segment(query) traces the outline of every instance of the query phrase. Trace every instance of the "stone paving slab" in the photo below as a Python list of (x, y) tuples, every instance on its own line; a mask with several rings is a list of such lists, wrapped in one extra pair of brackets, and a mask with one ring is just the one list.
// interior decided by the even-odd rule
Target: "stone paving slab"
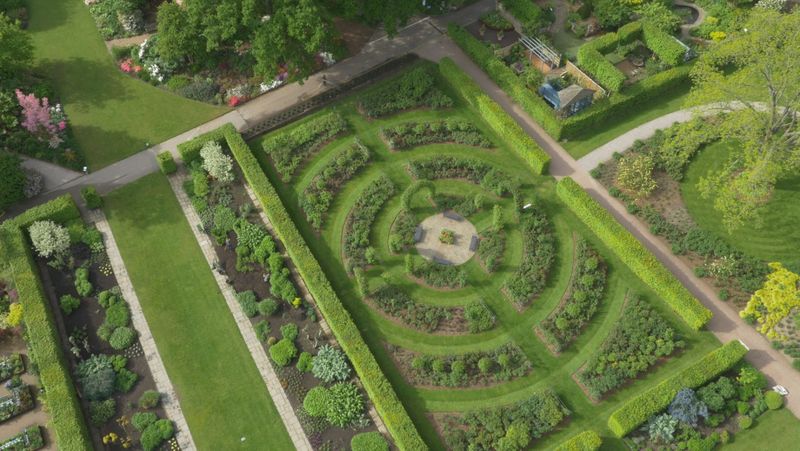
[(199, 231), (196, 225), (201, 223), (200, 219), (183, 189), (183, 182), (187, 176), (185, 170), (181, 169), (178, 173), (169, 177), (170, 184), (188, 221), (213, 275), (231, 312), (248, 349), (263, 379), (274, 404), (295, 447), (299, 451), (312, 451), (313, 449), (286, 395), (261, 343), (258, 339), (249, 318), (245, 315), (235, 297), (234, 289), (226, 282), (225, 277), (216, 272), (211, 270), (212, 264), (218, 259), (212, 243), (207, 235)]
[(104, 214), (101, 210), (92, 210), (88, 216), (105, 238), (106, 250), (115, 276), (124, 298), (129, 305), (133, 324), (138, 333), (143, 352), (157, 389), (161, 394), (161, 403), (170, 419), (174, 422), (176, 429), (175, 437), (181, 450), (197, 450), (172, 383), (167, 373), (137, 296), (134, 290), (111, 229)]

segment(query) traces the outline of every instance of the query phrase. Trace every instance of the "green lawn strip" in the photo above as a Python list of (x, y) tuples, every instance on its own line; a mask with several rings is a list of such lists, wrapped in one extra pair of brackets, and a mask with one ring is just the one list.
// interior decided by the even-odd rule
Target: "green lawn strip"
[(80, 214), (70, 195), (65, 195), (31, 209), (12, 220), (4, 222), (0, 230), (0, 264), (5, 275), (11, 276), (24, 312), (25, 334), (30, 351), (31, 364), (35, 364), (41, 386), (45, 391), (50, 420), (48, 428), (52, 428), (55, 441), (61, 450), (76, 451), (92, 448), (91, 440), (60, 340), (51, 308), (40, 279), (37, 267), (24, 229), (35, 221), (48, 219), (59, 223), (78, 218)]
[(770, 450), (785, 450), (796, 449), (800, 440), (800, 428), (797, 423), (798, 419), (785, 407), (780, 410), (774, 411), (768, 411), (756, 419), (750, 429), (733, 433), (733, 439), (723, 448), (727, 451), (748, 451), (756, 449), (763, 449), (767, 443)]
[[(688, 89), (677, 89), (664, 95), (655, 102), (650, 103), (644, 108), (634, 108), (627, 114), (616, 116), (596, 127), (587, 130), (582, 134), (561, 142), (561, 144), (573, 158), (580, 158), (617, 137), (643, 124), (667, 114), (684, 108), (688, 93)], [(619, 149), (620, 153), (626, 149)]]
[(710, 231), (743, 252), (766, 261), (780, 261), (796, 270), (800, 270), (800, 196), (800, 176), (791, 177), (778, 182), (772, 198), (763, 210), (761, 228), (747, 224), (732, 233), (728, 232), (718, 211), (711, 207), (713, 200), (703, 199), (697, 187), (699, 180), (710, 172), (722, 168), (734, 149), (734, 143), (717, 142), (701, 150), (689, 167), (681, 184), (681, 192), (687, 208), (692, 218), (702, 229)]
[(115, 65), (86, 6), (79, 0), (65, 0), (56, 2), (45, 0), (29, 0), (30, 32), (36, 48), (37, 70), (52, 80), (59, 101), (63, 104), (73, 133), (92, 170), (98, 169), (144, 149), (147, 143), (158, 143), (224, 113), (226, 109), (183, 98), (123, 74)]
[(194, 439), (199, 449), (263, 449), (263, 443), (269, 443), (275, 449), (289, 449), (293, 446), (258, 371), (197, 243), (166, 179), (160, 174), (153, 174), (114, 192), (107, 197), (105, 210), (163, 361), (177, 392)]

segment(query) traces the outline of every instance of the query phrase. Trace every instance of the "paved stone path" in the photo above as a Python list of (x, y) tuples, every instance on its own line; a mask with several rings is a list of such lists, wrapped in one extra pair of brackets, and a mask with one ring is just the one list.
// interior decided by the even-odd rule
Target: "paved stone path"
[(123, 296), (128, 303), (131, 311), (133, 324), (138, 333), (143, 352), (157, 389), (161, 394), (161, 403), (170, 419), (176, 424), (176, 438), (181, 450), (197, 450), (174, 388), (162, 360), (137, 296), (134, 290), (111, 229), (104, 214), (101, 210), (92, 210), (87, 216), (104, 236), (108, 256), (115, 276)]
[(693, 269), (672, 253), (670, 245), (649, 231), (649, 227), (635, 216), (628, 213), (624, 205), (612, 196), (556, 141), (551, 137), (517, 105), (447, 37), (438, 42), (417, 50), (420, 55), (435, 61), (448, 56), (476, 81), (483, 91), (499, 103), (538, 144), (551, 156), (550, 173), (557, 179), (570, 176), (607, 210), (642, 243), (714, 314), (706, 328), (724, 343), (738, 338), (750, 349), (745, 359), (763, 372), (771, 384), (782, 384), (790, 393), (785, 399), (787, 408), (791, 410), (796, 417), (800, 418), (800, 375), (791, 365), (787, 358), (771, 347), (771, 343), (738, 316), (738, 311), (730, 304), (720, 300), (714, 287), (694, 275)]
[[(475, 226), (464, 217), (459, 220), (445, 216), (442, 212), (422, 220), (419, 226), (424, 230), (423, 238), (414, 245), (421, 256), (429, 260), (445, 262), (455, 265), (460, 265), (468, 261), (475, 253), (470, 247), (472, 237), (478, 235)], [(453, 232), (455, 240), (453, 244), (442, 243), (439, 238), (442, 229), (447, 229)]]
[[(233, 287), (226, 282), (226, 278), (215, 271), (211, 271), (232, 314), (242, 336), (267, 388), (278, 413), (296, 449), (300, 451), (312, 451), (313, 449), (286, 395), (261, 343), (258, 339), (249, 318), (245, 315), (236, 299)], [(187, 178), (186, 173), (182, 168), (178, 173), (169, 177), (170, 184), (190, 225), (192, 230), (209, 266), (218, 260), (216, 253), (208, 236), (197, 229), (196, 225), (201, 223), (200, 219), (183, 189), (183, 181)]]

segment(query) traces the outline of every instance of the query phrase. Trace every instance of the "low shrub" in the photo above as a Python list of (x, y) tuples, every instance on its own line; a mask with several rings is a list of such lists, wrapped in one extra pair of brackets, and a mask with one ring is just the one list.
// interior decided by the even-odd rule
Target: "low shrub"
[(764, 399), (769, 410), (775, 410), (780, 409), (783, 405), (784, 401), (782, 396), (778, 393), (774, 391), (767, 391), (764, 395)]
[(92, 209), (96, 209), (102, 207), (103, 203), (103, 199), (97, 192), (96, 188), (93, 186), (88, 186), (81, 189), (81, 196), (84, 201), (87, 208)]
[(327, 420), (333, 425), (344, 428), (352, 424), (362, 416), (364, 412), (364, 401), (362, 396), (358, 389), (354, 384), (345, 382), (340, 382), (333, 385), (329, 391), (329, 398), (325, 415)]
[(412, 275), (420, 279), (427, 285), (438, 288), (461, 288), (466, 285), (467, 277), (466, 273), (461, 269), (452, 265), (444, 265), (426, 260), (413, 265)]
[(542, 209), (538, 207), (532, 207), (519, 213), (519, 223), (523, 240), (523, 253), (522, 260), (518, 268), (503, 286), (503, 290), (513, 302), (520, 306), (526, 305), (534, 298), (539, 295), (545, 287), (549, 273), (555, 259), (555, 239), (552, 227), (547, 217)]
[(299, 333), (299, 330), (297, 325), (293, 323), (287, 323), (280, 327), (281, 336), (285, 339), (292, 341), (296, 339)]
[(665, 409), (672, 401), (677, 393), (683, 388), (696, 388), (715, 378), (731, 368), (741, 360), (748, 351), (739, 341), (731, 341), (708, 354), (698, 361), (680, 372), (663, 381), (654, 387), (629, 400), (611, 414), (608, 420), (608, 425), (611, 431), (618, 437), (623, 437), (645, 422), (653, 415)]
[(91, 401), (89, 404), (89, 414), (91, 423), (96, 426), (101, 426), (111, 420), (116, 413), (116, 402), (113, 398), (100, 401)]
[(140, 443), (145, 451), (152, 451), (158, 449), (161, 445), (163, 443), (171, 438), (174, 434), (174, 425), (169, 419), (160, 419), (149, 425), (143, 432), (140, 439)]
[(748, 429), (752, 426), (753, 422), (753, 421), (752, 417), (746, 415), (742, 415), (737, 418), (737, 422), (740, 429), (743, 430)]
[(348, 379), (351, 371), (344, 353), (337, 349), (329, 345), (323, 345), (313, 359), (312, 370), (312, 374), (317, 378), (328, 383), (343, 381)]
[(158, 417), (155, 413), (149, 412), (135, 412), (131, 418), (131, 422), (135, 429), (139, 431), (143, 431), (150, 425), (157, 421)]
[(479, 333), (491, 329), (495, 325), (496, 317), (487, 305), (482, 301), (473, 301), (464, 308), (464, 316), (468, 323), (469, 329), (471, 333)]
[(159, 167), (162, 173), (166, 175), (172, 174), (177, 171), (177, 166), (175, 162), (171, 152), (167, 151), (158, 154), (156, 158)]
[(77, 298), (71, 295), (63, 295), (59, 300), (59, 304), (63, 312), (67, 315), (69, 315), (77, 309), (80, 305), (80, 299)]
[(441, 355), (417, 354), (411, 360), (410, 371), (412, 378), (412, 383), (416, 385), (428, 385), (450, 387), (471, 386), (508, 381), (526, 375), (532, 368), (531, 362), (517, 345), (512, 343), (508, 343), (490, 351), (478, 351), (452, 355)]
[(439, 326), (441, 321), (450, 318), (450, 313), (446, 308), (427, 305), (415, 302), (406, 292), (399, 288), (391, 285), (386, 285), (372, 293), (371, 298), (380, 310), (391, 316), (399, 319), (404, 323), (411, 327), (428, 332), (435, 331)]
[(558, 182), (556, 191), (560, 199), (641, 279), (649, 286), (691, 327), (698, 331), (708, 322), (712, 315), (658, 260), (655, 256), (621, 225), (607, 211), (573, 180), (568, 176)]
[(159, 405), (161, 399), (161, 395), (158, 391), (152, 390), (147, 390), (140, 396), (137, 404), (139, 408), (146, 409), (150, 409), (154, 408)]
[(266, 316), (271, 316), (276, 312), (278, 308), (278, 304), (275, 300), (271, 299), (265, 299), (258, 303), (257, 308), (259, 314)]
[(586, 430), (559, 444), (553, 451), (594, 451), (600, 448), (602, 441), (601, 437), (593, 430)]
[(132, 371), (122, 368), (116, 373), (115, 384), (115, 390), (120, 393), (126, 393), (130, 392), (135, 385), (138, 380), (138, 375)]
[(258, 304), (256, 294), (252, 291), (245, 291), (243, 292), (238, 292), (235, 296), (244, 314), (249, 318), (252, 318), (259, 314), (258, 308)]
[(271, 330), (269, 323), (265, 320), (261, 320), (254, 325), (254, 329), (257, 337), (262, 342), (266, 341), (269, 337)]
[(89, 280), (89, 273), (88, 269), (84, 268), (78, 268), (75, 272), (75, 278), (74, 283), (76, 290), (79, 295), (83, 297), (87, 297), (91, 295), (94, 289), (93, 285)]
[(302, 351), (299, 356), (296, 364), (296, 368), (300, 373), (304, 373), (308, 372), (312, 370), (313, 362), (313, 355), (308, 352)]
[(361, 95), (358, 101), (358, 108), (366, 117), (375, 118), (395, 113), (406, 109), (424, 106), (439, 108), (452, 106), (452, 100), (435, 86), (435, 78), (427, 67), (421, 66), (407, 72), (393, 81)]
[(483, 267), (487, 272), (492, 273), (497, 270), (502, 263), (503, 257), (505, 250), (505, 233), (501, 230), (485, 230), (482, 234), (477, 253), (479, 259)]
[(303, 406), (305, 410), (309, 415), (317, 417), (325, 415), (330, 401), (331, 395), (329, 390), (322, 386), (318, 386), (311, 389), (306, 395), (303, 401)]
[(354, 435), (350, 443), (351, 451), (389, 451), (389, 445), (382, 435), (378, 432), (367, 432)]
[(135, 331), (131, 328), (126, 326), (115, 328), (108, 340), (108, 343), (116, 350), (122, 350), (126, 349), (135, 343), (137, 335)]
[(290, 340), (283, 338), (269, 348), (269, 354), (273, 361), (279, 366), (283, 367), (287, 366), (296, 355), (297, 353), (297, 349), (294, 343)]

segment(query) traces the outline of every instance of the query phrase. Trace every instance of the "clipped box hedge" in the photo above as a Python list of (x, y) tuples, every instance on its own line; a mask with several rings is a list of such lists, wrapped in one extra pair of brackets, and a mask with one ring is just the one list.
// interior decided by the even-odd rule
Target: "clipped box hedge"
[(156, 158), (160, 170), (163, 174), (168, 175), (173, 173), (177, 171), (177, 166), (171, 153), (171, 152), (166, 151), (158, 154)]
[(476, 109), (481, 116), (492, 128), (510, 147), (516, 153), (529, 164), (535, 174), (541, 175), (546, 173), (550, 162), (550, 157), (500, 106), (484, 93), (470, 77), (465, 73), (449, 58), (445, 58), (440, 61), (439, 68), (441, 74), (466, 102)]
[(668, 407), (678, 392), (684, 388), (696, 388), (710, 381), (733, 367), (746, 355), (748, 349), (737, 340), (733, 340), (713, 351), (689, 367), (674, 375), (636, 397), (631, 399), (610, 415), (607, 425), (616, 436), (622, 438), (647, 420), (653, 415)]
[(693, 329), (699, 330), (710, 320), (712, 313), (699, 302), (656, 257), (580, 186), (572, 178), (566, 177), (558, 182), (556, 191), (561, 200), (643, 281), (648, 285)]
[(574, 436), (555, 447), (554, 451), (594, 451), (600, 448), (602, 444), (602, 440), (598, 433), (593, 430), (586, 430)]
[(522, 23), (526, 33), (533, 33), (537, 27), (541, 27), (544, 21), (544, 14), (541, 8), (535, 3), (529, 0), (500, 0), (501, 5), (513, 16)]
[(64, 195), (52, 201), (29, 210), (17, 217), (4, 223), (0, 229), (0, 256), (9, 265), (23, 310), (23, 316), (31, 358), (38, 366), (40, 382), (47, 394), (47, 403), (53, 432), (59, 449), (68, 451), (89, 450), (93, 448), (66, 361), (61, 346), (50, 305), (42, 286), (24, 229), (35, 221), (47, 219), (62, 223), (80, 217), (77, 207), (69, 195)]
[(274, 229), (296, 267), (343, 350), (347, 354), (365, 389), (393, 438), (397, 447), (402, 450), (426, 450), (426, 446), (391, 385), (382, 371), (355, 324), (330, 284), (322, 269), (301, 235), (274, 188), (264, 173), (252, 151), (232, 124), (227, 124), (178, 147), (185, 161), (191, 161), (197, 158), (200, 148), (206, 141), (225, 139), (248, 184), (255, 194)]
[(676, 66), (682, 63), (686, 51), (684, 47), (670, 34), (651, 25), (644, 25), (642, 35), (645, 45), (665, 63), (672, 66)]
[(463, 28), (451, 23), (448, 27), (448, 35), (504, 92), (551, 135), (556, 139), (561, 138), (561, 124), (554, 111), (547, 102), (532, 90), (501, 60), (496, 56), (492, 50), (474, 37)]
[(584, 45), (579, 48), (577, 52), (577, 59), (578, 65), (598, 83), (610, 91), (615, 92), (619, 92), (622, 88), (627, 77), (609, 61), (605, 57), (600, 51), (596, 50), (591, 46)]

